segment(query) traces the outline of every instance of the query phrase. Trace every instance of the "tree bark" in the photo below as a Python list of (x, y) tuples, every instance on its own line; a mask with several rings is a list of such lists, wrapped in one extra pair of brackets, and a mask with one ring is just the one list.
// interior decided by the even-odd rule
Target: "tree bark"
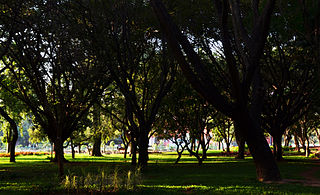
[(230, 143), (228, 142), (226, 142), (226, 151), (229, 155), (230, 153)]
[(273, 137), (274, 139), (274, 155), (276, 160), (278, 161), (282, 161), (283, 159), (282, 141), (282, 136), (280, 135), (275, 134)]
[(297, 135), (297, 133), (294, 133), (294, 137), (295, 147), (298, 153), (299, 151), (300, 153), (300, 146), (299, 141)]
[(56, 138), (54, 146), (55, 152), (55, 156), (57, 160), (58, 168), (58, 173), (61, 178), (64, 174), (64, 162), (65, 158), (64, 160), (63, 147), (63, 141), (61, 137), (59, 136), (57, 136), (57, 140)]
[(236, 116), (239, 117), (236, 120), (238, 124), (240, 129), (244, 134), (243, 136), (246, 138), (249, 149), (252, 156), (254, 160), (256, 168), (257, 178), (260, 181), (275, 181), (281, 179), (279, 170), (269, 146), (266, 140), (260, 127), (256, 126), (254, 122), (251, 119), (248, 114), (242, 113)]
[(238, 156), (237, 154), (236, 159), (244, 159), (245, 157), (244, 158), (245, 150), (245, 141), (243, 137), (242, 137), (238, 126), (235, 122), (234, 124), (235, 132), (236, 141), (238, 146)]
[(72, 159), (75, 159), (75, 147), (73, 142), (71, 138), (71, 143), (70, 143), (72, 155)]
[(308, 136), (306, 136), (306, 140), (307, 144), (306, 145), (305, 156), (308, 157), (310, 156), (310, 145)]
[(11, 136), (8, 136), (8, 151), (10, 154), (10, 162), (15, 162), (15, 149), (16, 143), (18, 139), (18, 131), (16, 123), (5, 111), (4, 109), (0, 107), (0, 115), (1, 115), (9, 122), (11, 130), (11, 133), (8, 134)]
[(92, 156), (102, 156), (101, 149), (101, 142), (102, 144), (101, 139), (101, 133), (97, 133), (99, 134), (94, 138), (94, 142), (92, 152)]
[(131, 163), (132, 165), (136, 165), (137, 163), (137, 148), (136, 141), (134, 140), (132, 140), (131, 145), (131, 152), (132, 158)]
[(139, 144), (139, 154), (138, 165), (142, 167), (148, 166), (147, 165), (147, 163), (149, 159), (148, 154), (148, 146), (149, 142), (148, 133), (150, 131), (144, 130), (143, 129), (140, 133)]

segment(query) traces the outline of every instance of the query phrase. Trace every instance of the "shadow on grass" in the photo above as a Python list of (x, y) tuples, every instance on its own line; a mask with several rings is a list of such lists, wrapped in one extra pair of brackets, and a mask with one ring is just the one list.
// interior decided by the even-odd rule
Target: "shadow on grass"
[[(184, 155), (180, 164), (174, 164), (175, 156), (164, 154), (152, 154), (150, 157), (150, 164), (143, 170), (142, 175), (141, 185), (133, 191), (125, 191), (119, 190), (116, 194), (139, 194), (143, 193), (148, 194), (177, 194), (184, 193), (207, 194), (309, 194), (319, 194), (320, 188), (314, 187), (307, 187), (300, 184), (266, 184), (258, 182), (256, 178), (254, 163), (250, 157), (245, 160), (236, 160), (232, 157), (209, 156), (203, 165), (199, 166), (195, 158)], [(46, 156), (19, 156), (16, 163), (10, 163), (3, 158), (0, 159), (0, 194), (40, 194), (55, 193), (59, 194), (66, 193), (61, 184), (57, 176), (57, 167), (55, 163), (50, 163)], [(67, 153), (66, 158), (71, 162), (65, 164), (65, 170), (66, 174), (73, 175), (82, 174), (83, 172), (97, 174), (103, 170), (112, 170), (117, 169), (125, 171), (135, 169), (130, 164), (130, 158), (124, 160), (121, 155), (107, 155), (103, 157), (94, 157), (82, 155), (78, 155), (73, 161)], [(291, 157), (286, 161), (278, 163), (278, 164), (284, 179), (303, 179), (299, 174), (313, 166), (313, 162), (305, 159)]]

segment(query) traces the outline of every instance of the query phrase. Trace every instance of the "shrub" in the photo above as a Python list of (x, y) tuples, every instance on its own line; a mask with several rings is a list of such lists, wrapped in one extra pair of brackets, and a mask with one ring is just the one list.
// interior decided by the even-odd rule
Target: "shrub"
[[(17, 152), (16, 151), (15, 156), (24, 155), (48, 155), (51, 153), (45, 152)], [(10, 153), (0, 153), (0, 157), (10, 157)]]

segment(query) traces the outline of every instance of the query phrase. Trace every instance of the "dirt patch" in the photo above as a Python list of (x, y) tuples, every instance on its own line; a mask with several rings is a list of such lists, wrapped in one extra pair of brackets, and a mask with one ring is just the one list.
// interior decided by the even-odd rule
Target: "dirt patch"
[(268, 183), (285, 184), (289, 184), (287, 183), (296, 184), (301, 184), (305, 186), (320, 187), (320, 179), (314, 176), (316, 175), (313, 175), (319, 171), (320, 171), (320, 163), (314, 163), (315, 166), (314, 166), (307, 170), (301, 173), (300, 175), (306, 179), (301, 180), (293, 179), (283, 179), (280, 181), (275, 181), (277, 182), (271, 181), (273, 182), (267, 181), (263, 183)]

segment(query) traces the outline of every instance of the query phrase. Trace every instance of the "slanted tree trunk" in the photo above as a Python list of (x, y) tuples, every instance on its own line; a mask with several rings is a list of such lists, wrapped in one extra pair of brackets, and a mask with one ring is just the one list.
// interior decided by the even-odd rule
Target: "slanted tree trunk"
[(175, 164), (178, 164), (179, 160), (180, 160), (185, 149), (185, 145), (184, 148), (182, 145), (181, 150), (179, 149), (180, 147), (181, 146), (177, 145), (177, 149), (176, 149), (178, 156), (175, 162)]
[(258, 180), (260, 181), (281, 180), (280, 172), (275, 161), (272, 153), (268, 144), (260, 127), (255, 125), (255, 123), (251, 120), (249, 116), (244, 113), (241, 113), (236, 120), (243, 135), (247, 141), (248, 146), (255, 163), (257, 176)]
[(10, 162), (15, 162), (15, 149), (16, 143), (18, 139), (18, 131), (16, 123), (5, 111), (4, 109), (0, 107), (0, 115), (1, 115), (8, 121), (10, 125), (11, 131), (9, 134), (8, 139), (8, 151), (10, 154)]
[(99, 133), (95, 136), (94, 141), (92, 152), (92, 156), (102, 156), (101, 149), (101, 142), (102, 144), (101, 139), (101, 133)]

